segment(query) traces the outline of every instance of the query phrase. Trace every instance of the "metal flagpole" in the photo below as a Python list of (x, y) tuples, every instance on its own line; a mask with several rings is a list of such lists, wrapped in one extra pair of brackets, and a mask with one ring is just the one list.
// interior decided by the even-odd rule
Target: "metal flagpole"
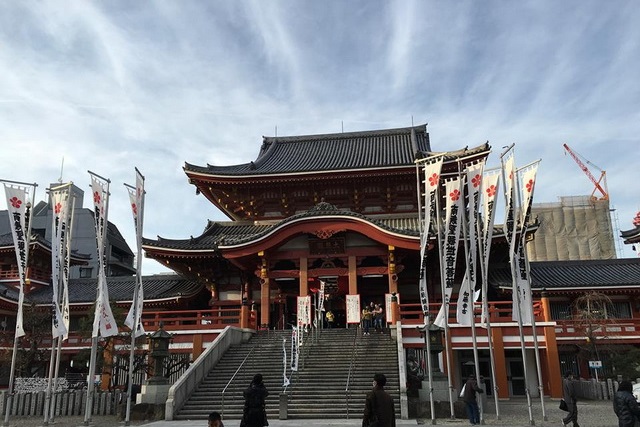
[[(74, 202), (75, 198), (69, 190), (67, 204), (68, 202), (67, 208), (72, 212), (68, 215), (66, 215), (65, 224), (65, 238), (62, 246), (63, 248), (63, 255), (61, 258), (62, 265), (63, 267), (61, 273), (61, 284), (68, 283), (69, 269), (68, 260), (71, 253), (71, 241), (73, 225)], [(56, 362), (56, 366), (54, 374), (53, 395), (49, 420), (50, 424), (55, 421), (56, 404), (55, 393), (57, 389), (61, 356), (62, 343), (67, 338), (63, 336), (64, 337), (59, 337), (57, 349)], [(61, 309), (63, 313), (63, 322), (64, 320), (64, 285), (61, 293), (59, 289), (59, 297), (61, 301)], [(68, 325), (65, 325), (68, 335)], [(68, 183), (70, 189), (72, 183)], [(68, 228), (66, 222), (68, 219)]]
[[(62, 228), (66, 220), (65, 216), (67, 207), (58, 218), (57, 223), (52, 227), (51, 250), (57, 252), (55, 266), (52, 262), (52, 276), (56, 278), (56, 283), (51, 283), (51, 287), (57, 287), (53, 294), (57, 297), (52, 301), (53, 305), (52, 327), (57, 327), (56, 325), (59, 308), (61, 292), (61, 275), (64, 271), (61, 267), (61, 253), (64, 254), (63, 243), (59, 239), (61, 233), (67, 233)], [(54, 338), (52, 337), (51, 354), (49, 362), (49, 366), (47, 386), (45, 394), (44, 418), (43, 423), (46, 427), (53, 419), (53, 414), (55, 411), (55, 392), (57, 384), (57, 376), (59, 372), (59, 360), (61, 353), (62, 340), (59, 336)], [(70, 184), (66, 184), (49, 189), (52, 205), (56, 205), (51, 191), (62, 189)], [(56, 218), (55, 206), (52, 206), (52, 218)], [(69, 200), (69, 193), (67, 193), (67, 199), (65, 203), (68, 204)], [(53, 275), (53, 269), (58, 269), (57, 274)], [(63, 235), (66, 240), (66, 235)], [(52, 391), (54, 395), (52, 398)], [(53, 243), (55, 238), (55, 244)]]
[[(5, 412), (3, 426), (6, 427), (9, 425), (9, 418), (11, 410), (13, 406), (14, 398), (15, 374), (18, 343), (20, 337), (18, 328), (16, 328), (12, 353), (12, 357), (9, 382), (8, 387), (8, 396), (5, 408)], [(25, 212), (27, 228), (24, 238), (25, 240), (25, 256), (24, 260), (25, 270), (28, 265), (31, 236), (31, 226), (32, 220), (31, 210), (35, 204), (35, 195), (37, 184), (35, 183), (24, 183), (15, 181), (1, 180), (0, 181), (7, 183), (30, 186), (33, 186), (32, 200), (29, 207), (28, 204)], [(20, 292), (23, 293), (24, 289), (26, 271), (20, 275)]]
[[(463, 244), (465, 251), (465, 259), (466, 271), (464, 280), (470, 281), (469, 275), (470, 271), (470, 248), (468, 227), (471, 223), (471, 214), (474, 209), (472, 205), (471, 195), (469, 193), (468, 196), (469, 201), (468, 203), (469, 215), (466, 214), (466, 209), (463, 207), (461, 214), (462, 218), (461, 222), (463, 237)], [(471, 297), (470, 308), (472, 340), (472, 348), (474, 360), (474, 368), (476, 379), (479, 383), (480, 379), (479, 360), (478, 353), (477, 338), (475, 326), (475, 312), (473, 298), (474, 289), (469, 288)], [(461, 182), (461, 189), (469, 188), (466, 184), (466, 175), (463, 183), (462, 178), (462, 164), (458, 161), (459, 178)], [(480, 423), (484, 425), (484, 406), (480, 398), (478, 402), (480, 413)], [(462, 197), (464, 197), (464, 191), (463, 189)], [(476, 215), (474, 211), (472, 215)]]
[[(433, 378), (432, 371), (431, 348), (429, 336), (430, 315), (428, 310), (429, 304), (429, 300), (428, 291), (426, 291), (424, 296), (426, 303), (427, 311), (423, 313), (424, 321), (424, 335), (425, 339), (427, 356), (426, 357), (428, 376), (429, 395), (431, 420), (432, 425), (436, 425), (435, 408), (435, 404), (433, 396)], [(421, 247), (421, 253), (426, 254), (426, 248), (428, 240), (428, 230), (425, 230), (424, 223), (422, 219), (422, 208), (419, 208), (419, 224), (421, 235), (421, 245), (425, 246), (424, 252)], [(421, 190), (420, 168), (418, 164), (416, 164), (416, 171), (418, 194), (418, 205), (422, 206), (421, 198), (422, 198)], [(422, 273), (421, 281), (423, 281), (422, 289), (427, 289), (426, 269), (424, 265), (424, 259), (420, 259), (420, 269)], [(425, 210), (425, 217), (428, 214)], [(425, 185), (425, 191), (428, 191)], [(426, 206), (424, 210), (429, 209)]]
[[(425, 313), (424, 320), (424, 334), (425, 338), (427, 355), (426, 356), (427, 361), (428, 379), (429, 389), (430, 405), (431, 421), (432, 425), (436, 425), (435, 406), (434, 398), (433, 393), (433, 373), (431, 351), (431, 347), (429, 335), (429, 327), (431, 322), (429, 313)], [(426, 285), (426, 271), (424, 271), (422, 279), (425, 281), (425, 287)], [(427, 306), (429, 306), (429, 302), (428, 291), (426, 294), (427, 302)]]
[[(84, 420), (83, 425), (88, 426), (91, 421), (95, 388), (95, 374), (97, 354), (98, 336), (100, 332), (100, 328), (98, 326), (98, 333), (96, 336), (92, 336), (92, 341), (87, 392), (87, 396), (85, 408)], [(98, 256), (104, 258), (104, 251), (105, 239), (108, 226), (108, 221), (107, 217), (108, 209), (108, 197), (104, 208), (103, 224), (101, 239), (102, 250), (98, 249)], [(106, 273), (103, 271), (98, 271), (98, 283), (96, 303), (96, 310), (99, 304), (98, 299), (100, 297), (101, 293), (100, 287), (102, 286), (100, 276)], [(106, 183), (107, 187), (105, 193), (107, 197), (109, 193), (109, 188), (110, 180), (102, 177), (89, 171), (89, 173), (94, 175), (99, 178), (103, 179)], [(102, 260), (102, 268), (104, 268), (104, 260)]]
[[(498, 389), (496, 381), (496, 377), (495, 358), (493, 344), (492, 345), (493, 337), (491, 327), (490, 315), (488, 307), (488, 298), (487, 294), (488, 290), (488, 273), (484, 262), (481, 262), (482, 286), (482, 310), (486, 324), (489, 351), (490, 355), (491, 373), (491, 378), (493, 390), (493, 394), (496, 412), (496, 419), (500, 421), (500, 409), (498, 395)], [(484, 249), (480, 249), (481, 253), (481, 257), (484, 257)]]
[(57, 349), (59, 341), (59, 337), (54, 338), (56, 339), (52, 339), (51, 353), (49, 363), (48, 379), (46, 391), (45, 395), (44, 416), (43, 424), (46, 426), (48, 425), (51, 408), (51, 393), (54, 370), (55, 370), (55, 362), (57, 353)]
[[(511, 249), (512, 245), (510, 242), (508, 251), (512, 278), (512, 292), (516, 294), (515, 302), (518, 315), (517, 320), (523, 364), (523, 369), (525, 380), (525, 392), (527, 400), (527, 405), (530, 425), (536, 425), (533, 418), (531, 396), (529, 391), (529, 387), (527, 363), (526, 349), (525, 345), (521, 311), (520, 296), (519, 287), (517, 281), (515, 263), (515, 253)], [(512, 215), (511, 221), (513, 222), (513, 227), (510, 238), (507, 235), (508, 241), (516, 238), (516, 221), (515, 217), (517, 198), (513, 196), (515, 191), (517, 194), (517, 175), (515, 172), (515, 165), (509, 173), (515, 175), (511, 178), (511, 195), (506, 194), (508, 177), (506, 175), (506, 171), (503, 164), (503, 168), (505, 187), (505, 196), (507, 201), (511, 199), (512, 208), (506, 213), (507, 219), (504, 224), (509, 228), (508, 222), (508, 216)], [(501, 163), (505, 154), (512, 149), (515, 144), (513, 144), (506, 151), (501, 154)]]
[[(543, 420), (547, 422), (548, 418), (546, 411), (544, 397), (544, 391), (538, 341), (536, 326), (535, 314), (533, 310), (533, 306), (532, 293), (529, 296), (529, 302), (532, 315), (531, 319), (532, 323), (531, 325), (534, 344), (534, 350), (538, 380), (539, 397), (540, 397)], [(526, 222), (528, 220), (531, 204), (531, 200), (526, 212), (523, 212), (523, 218), (521, 239), (522, 243), (521, 248), (525, 262), (529, 287), (531, 283), (530, 269), (529, 262), (525, 245)], [(520, 193), (517, 191), (518, 197), (520, 197)], [(533, 192), (531, 196), (533, 198)]]
[[(491, 377), (496, 414), (496, 419), (500, 421), (500, 409), (498, 395), (498, 389), (496, 381), (495, 356), (492, 342), (493, 338), (491, 327), (490, 313), (488, 307), (488, 262), (492, 243), (492, 230), (486, 229), (483, 234), (479, 229), (477, 234), (483, 238), (478, 242), (484, 242), (479, 244), (480, 264), (482, 285), (482, 311), (486, 324), (489, 351), (490, 355)], [(492, 211), (485, 213), (493, 217), (495, 214), (495, 200)], [(488, 228), (492, 228), (494, 222), (490, 217), (487, 222)], [(477, 226), (482, 227), (482, 223), (480, 221)], [(486, 193), (483, 197), (489, 197)], [(485, 181), (483, 176), (483, 187)], [(488, 240), (485, 238), (491, 236)], [(484, 263), (486, 259), (487, 264)]]
[(450, 419), (455, 419), (454, 403), (453, 398), (452, 366), (451, 363), (451, 347), (449, 333), (449, 301), (447, 300), (445, 286), (446, 288), (445, 279), (444, 266), (443, 261), (445, 252), (443, 238), (442, 234), (444, 230), (444, 226), (441, 225), (442, 218), (440, 212), (440, 193), (439, 190), (436, 194), (436, 199), (435, 203), (436, 209), (436, 221), (437, 239), (439, 252), (441, 284), (441, 291), (444, 307), (444, 323), (445, 359), (447, 364), (447, 376), (449, 392), (450, 414)]
[[(137, 260), (136, 270), (136, 284), (134, 288), (133, 301), (133, 327), (131, 333), (131, 345), (129, 357), (128, 383), (127, 392), (127, 400), (125, 420), (125, 426), (129, 426), (130, 422), (131, 402), (133, 394), (133, 377), (135, 350), (135, 345), (139, 324), (138, 301), (139, 288), (142, 284), (141, 267), (142, 269), (142, 248), (141, 243), (143, 226), (144, 208), (144, 176), (140, 175), (142, 182), (142, 190), (138, 189), (138, 183), (136, 178), (136, 197), (138, 197), (138, 191), (142, 191), (139, 197), (140, 204), (136, 218)], [(136, 167), (137, 175), (139, 172)]]

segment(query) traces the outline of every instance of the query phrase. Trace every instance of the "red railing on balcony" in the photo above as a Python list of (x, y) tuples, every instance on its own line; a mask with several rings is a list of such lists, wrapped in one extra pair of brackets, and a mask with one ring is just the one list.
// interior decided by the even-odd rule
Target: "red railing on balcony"
[[(424, 324), (424, 319), (421, 303), (410, 303), (408, 304), (399, 304), (400, 308), (400, 317), (403, 324)], [(512, 305), (511, 301), (497, 301), (489, 303), (490, 322), (509, 322), (512, 318)], [(536, 321), (543, 321), (542, 312), (542, 307), (540, 301), (535, 301), (533, 304), (534, 313)], [(455, 319), (456, 316), (457, 304), (453, 302), (449, 304), (449, 319)], [(429, 307), (430, 313), (437, 314), (441, 307), (441, 303), (431, 303)], [(480, 322), (481, 310), (481, 306), (477, 304), (474, 307), (474, 314), (476, 322)]]
[(555, 329), (557, 338), (585, 338), (589, 336), (594, 338), (611, 340), (632, 338), (637, 339), (640, 335), (640, 319), (602, 319), (597, 322), (588, 323), (584, 321), (576, 320), (557, 320)]
[(160, 311), (143, 311), (142, 318), (143, 325), (146, 331), (153, 331), (159, 328), (161, 321), (164, 325), (164, 329), (168, 331), (175, 330), (219, 329), (228, 326), (240, 326), (240, 305), (229, 307), (200, 310)]

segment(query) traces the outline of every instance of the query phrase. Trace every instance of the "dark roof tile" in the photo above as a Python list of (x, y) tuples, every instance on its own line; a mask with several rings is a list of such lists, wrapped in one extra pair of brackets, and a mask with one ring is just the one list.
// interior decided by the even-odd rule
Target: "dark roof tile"
[[(552, 261), (530, 262), (532, 288), (560, 289), (571, 288), (575, 289), (580, 288), (600, 288), (616, 286), (625, 287), (633, 286), (640, 287), (640, 259), (630, 258), (622, 259), (566, 261)], [(512, 282), (509, 266), (489, 270), (489, 281), (494, 286), (512, 287)]]
[(255, 161), (244, 164), (229, 166), (218, 166), (208, 165), (204, 167), (185, 163), (185, 170), (222, 176), (271, 174), (300, 172), (312, 172), (360, 169), (383, 167), (412, 166), (416, 158), (422, 153), (430, 151), (429, 137), (425, 125), (394, 129), (315, 135), (276, 137), (263, 137), (263, 143), (258, 157)]
[[(179, 296), (186, 297), (194, 295), (202, 289), (202, 285), (175, 274), (157, 274), (142, 277), (145, 301), (160, 300)], [(69, 293), (70, 303), (92, 303), (96, 300), (97, 278), (91, 279), (71, 279), (69, 283)], [(129, 302), (133, 299), (133, 293), (136, 276), (107, 277), (110, 301)], [(27, 300), (40, 304), (48, 304), (52, 298), (52, 292), (50, 287), (43, 287), (29, 294)]]

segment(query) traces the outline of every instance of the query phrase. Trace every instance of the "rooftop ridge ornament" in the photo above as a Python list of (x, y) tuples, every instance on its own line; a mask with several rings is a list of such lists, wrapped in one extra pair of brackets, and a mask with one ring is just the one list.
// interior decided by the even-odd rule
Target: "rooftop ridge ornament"
[(334, 205), (329, 203), (322, 200), (317, 204), (309, 209), (308, 212), (327, 211), (338, 211), (339, 209)]

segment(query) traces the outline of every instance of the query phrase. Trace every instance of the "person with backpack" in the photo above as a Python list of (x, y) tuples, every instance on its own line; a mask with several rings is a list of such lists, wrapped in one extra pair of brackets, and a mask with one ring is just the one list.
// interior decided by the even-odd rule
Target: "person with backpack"
[(240, 425), (242, 427), (263, 427), (269, 425), (266, 412), (266, 398), (269, 393), (263, 382), (263, 378), (261, 374), (256, 374), (253, 379), (250, 385), (243, 393), (245, 401), (242, 419)]

